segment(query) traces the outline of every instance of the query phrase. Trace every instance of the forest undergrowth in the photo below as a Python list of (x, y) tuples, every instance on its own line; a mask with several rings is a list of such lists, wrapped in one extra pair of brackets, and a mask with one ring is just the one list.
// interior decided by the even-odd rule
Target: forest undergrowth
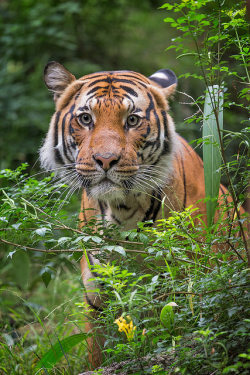
[[(69, 186), (53, 172), (43, 179), (40, 174), (27, 174), (27, 163), (14, 170), (5, 169), (0, 172), (1, 189), (0, 224), (0, 264), (1, 274), (0, 297), (1, 306), (0, 315), (0, 372), (7, 375), (60, 374), (78, 374), (88, 367), (84, 322), (86, 307), (83, 302), (84, 287), (81, 282), (79, 262), (84, 252), (95, 253), (102, 265), (96, 268), (102, 287), (98, 292), (103, 294), (105, 302), (97, 320), (105, 338), (103, 366), (109, 366), (115, 362), (127, 361), (122, 370), (131, 374), (248, 374), (250, 354), (247, 348), (249, 340), (249, 256), (246, 231), (247, 215), (239, 213), (247, 195), (249, 138), (249, 128), (245, 125), (249, 96), (249, 49), (247, 45), (248, 31), (244, 2), (227, 2), (220, 0), (185, 0), (165, 3), (162, 7), (166, 12), (165, 22), (178, 31), (178, 35), (169, 48), (175, 51), (177, 59), (193, 58), (198, 73), (182, 73), (186, 79), (199, 79), (204, 91), (198, 99), (189, 98), (195, 114), (186, 120), (186, 124), (195, 123), (203, 128), (203, 138), (196, 140), (196, 146), (208, 147), (214, 158), (205, 160), (206, 198), (209, 221), (208, 226), (194, 207), (190, 206), (182, 212), (171, 212), (171, 216), (154, 223), (138, 223), (138, 227), (130, 231), (123, 231), (114, 225), (105, 226), (100, 218), (95, 216), (80, 230), (78, 219), (79, 196), (74, 195), (75, 188)], [(223, 204), (219, 219), (213, 220), (218, 194), (218, 184), (222, 175), (233, 199), (231, 204)], [(228, 131), (223, 123), (222, 114), (229, 113), (231, 108), (237, 108), (241, 119), (239, 131)], [(170, 355), (167, 368), (160, 364), (148, 365), (145, 356), (153, 358), (161, 355)], [(232, 144), (237, 145), (237, 152), (227, 160), (225, 154)], [(130, 370), (134, 359), (140, 369)], [(210, 178), (211, 172), (219, 176), (216, 182)], [(168, 199), (162, 199), (162, 211)]]

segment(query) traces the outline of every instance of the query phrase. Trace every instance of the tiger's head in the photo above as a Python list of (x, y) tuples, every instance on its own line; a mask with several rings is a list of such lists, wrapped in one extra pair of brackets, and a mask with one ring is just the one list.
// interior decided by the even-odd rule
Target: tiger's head
[(163, 69), (156, 72), (148, 78), (139, 73), (128, 71), (115, 71), (99, 72), (87, 75), (77, 79), (59, 63), (51, 62), (46, 65), (44, 76), (46, 85), (53, 93), (56, 106), (56, 110), (51, 120), (49, 131), (43, 145), (40, 150), (40, 158), (43, 169), (58, 171), (65, 181), (74, 185), (83, 187), (87, 192), (88, 196), (98, 199), (109, 201), (116, 199), (121, 199), (131, 192), (149, 191), (158, 186), (164, 186), (171, 169), (171, 160), (176, 144), (175, 130), (172, 119), (168, 113), (168, 97), (174, 93), (177, 81), (175, 74), (171, 71)]

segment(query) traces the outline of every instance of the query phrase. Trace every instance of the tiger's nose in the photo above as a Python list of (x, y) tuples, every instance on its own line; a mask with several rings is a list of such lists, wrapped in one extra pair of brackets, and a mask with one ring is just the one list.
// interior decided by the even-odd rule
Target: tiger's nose
[(93, 155), (93, 158), (98, 165), (105, 171), (109, 170), (109, 169), (117, 163), (119, 162), (120, 156), (117, 155), (112, 153), (106, 153), (102, 154), (96, 153), (97, 154)]

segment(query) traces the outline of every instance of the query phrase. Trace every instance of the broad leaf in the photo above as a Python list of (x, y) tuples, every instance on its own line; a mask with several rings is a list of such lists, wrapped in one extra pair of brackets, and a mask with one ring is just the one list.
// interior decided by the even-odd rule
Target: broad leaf
[(171, 332), (174, 326), (174, 317), (173, 306), (170, 304), (166, 304), (162, 309), (160, 315), (160, 319), (163, 326), (170, 332)]
[(76, 334), (68, 337), (60, 341), (51, 347), (51, 349), (43, 355), (43, 356), (37, 364), (37, 369), (42, 368), (51, 369), (60, 359), (62, 357), (67, 353), (76, 345), (86, 339), (87, 335), (88, 334), (82, 333), (80, 334)]
[(220, 149), (218, 128), (215, 115), (213, 110), (213, 106), (217, 109), (219, 125), (220, 130), (223, 128), (223, 90), (216, 85), (209, 87), (209, 90), (206, 94), (204, 109), (203, 130), (203, 141), (204, 139), (203, 150), (204, 173), (205, 181), (206, 204), (207, 216), (207, 222), (209, 226), (212, 225), (216, 208), (220, 183), (220, 167), (222, 163)]

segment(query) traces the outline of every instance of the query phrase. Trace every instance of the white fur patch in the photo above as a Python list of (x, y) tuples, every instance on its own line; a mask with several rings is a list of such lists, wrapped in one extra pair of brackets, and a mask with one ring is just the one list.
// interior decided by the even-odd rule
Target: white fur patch
[(168, 76), (167, 76), (162, 72), (158, 72), (150, 76), (151, 80), (153, 78), (162, 79), (169, 80)]

